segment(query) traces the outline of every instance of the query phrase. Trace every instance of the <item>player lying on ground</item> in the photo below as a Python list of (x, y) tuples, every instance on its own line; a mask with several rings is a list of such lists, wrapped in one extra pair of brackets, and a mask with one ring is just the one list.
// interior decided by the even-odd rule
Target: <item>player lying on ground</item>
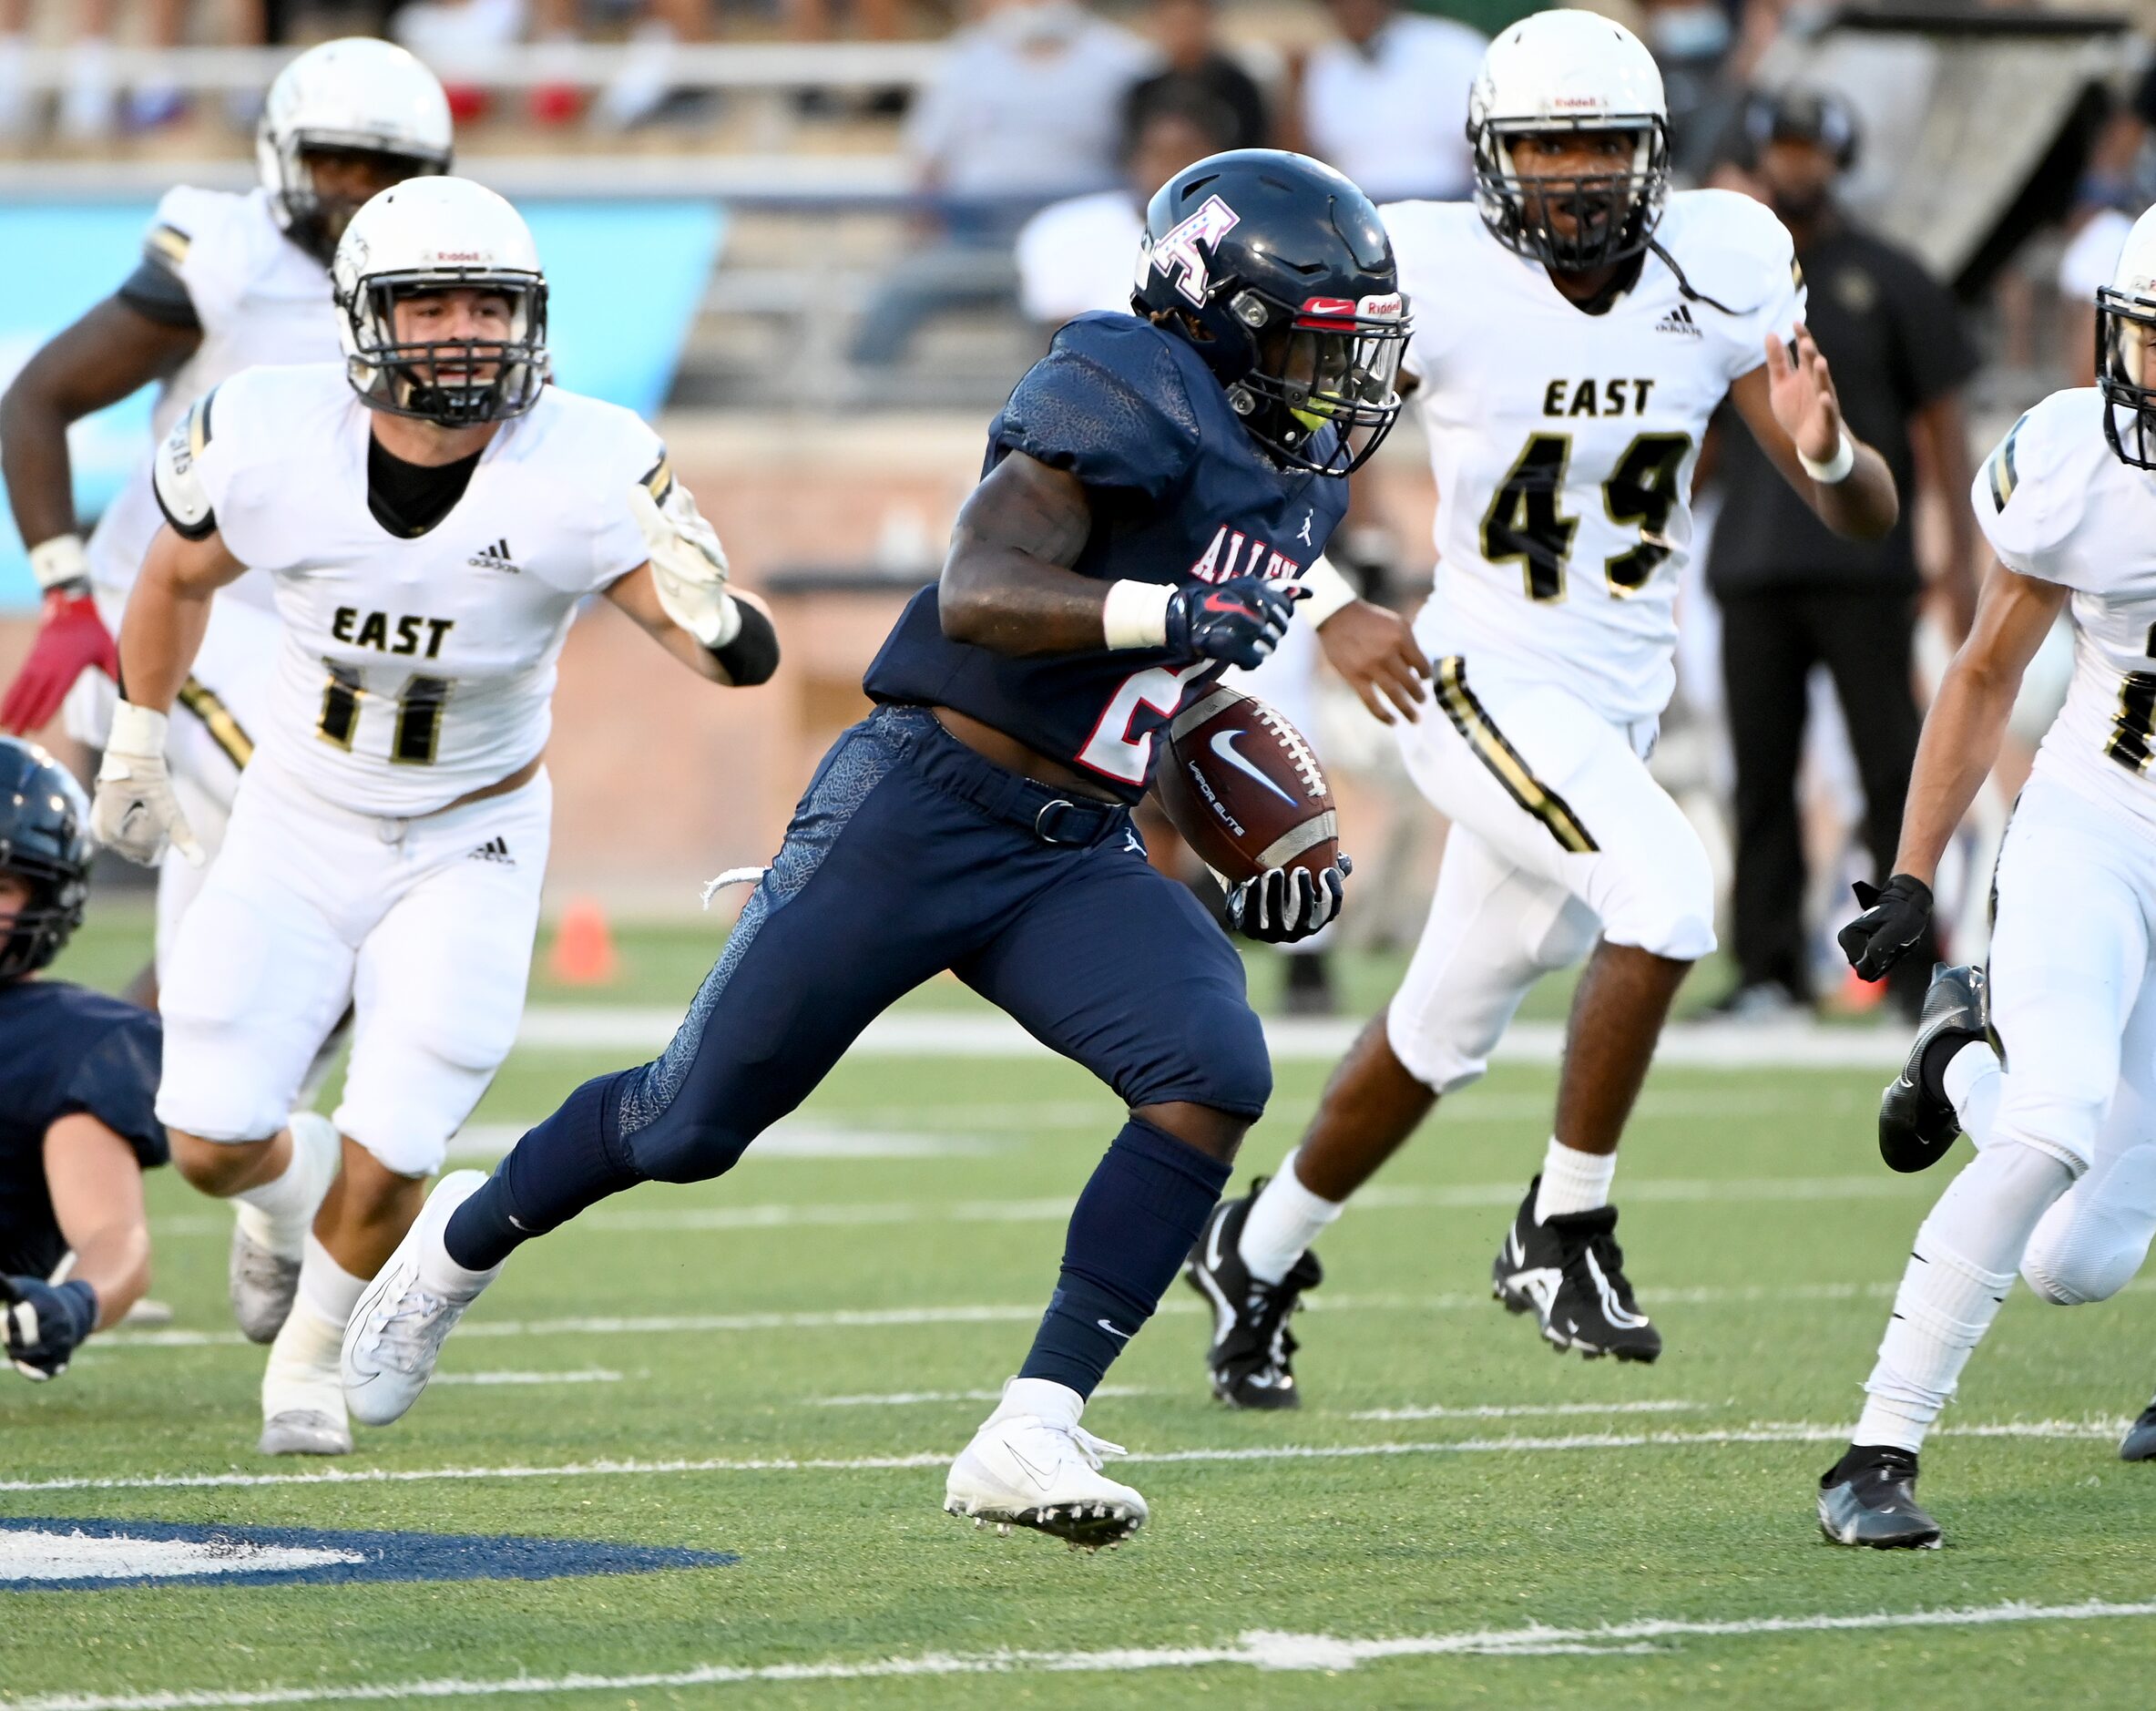
[(1531, 984), (1591, 952), (1573, 1004), (1552, 1135), (1494, 1266), (1495, 1294), (1559, 1349), (1652, 1361), (1661, 1336), (1637, 1308), (1614, 1239), (1613, 1158), (1673, 996), (1693, 961), (1713, 950), (1712, 871), (1698, 835), (1645, 765), (1673, 683), (1674, 600), (1691, 532), (1690, 487), (1701, 434), (1725, 395), (1767, 454), (1830, 528), (1857, 537), (1884, 535), (1897, 515), (1886, 465), (1845, 433), (1825, 363), (1804, 332), (1791, 238), (1768, 209), (1729, 191), (1671, 192), (1665, 99), (1653, 58), (1624, 28), (1588, 12), (1531, 15), (1494, 40), (1471, 96), (1476, 204), (1404, 203), (1383, 210), (1417, 324), (1405, 365), (1425, 416), (1438, 491), (1436, 586), (1415, 629), (1436, 671), (1435, 714), (1395, 725), (1410, 777), (1451, 825), (1431, 913), (1401, 989), (1336, 1071), (1299, 1146), (1263, 1189), (1221, 1207), (1188, 1270), (1217, 1317), (1207, 1361), (1215, 1395), (1233, 1406), (1279, 1408), (1296, 1402), (1287, 1318), (1321, 1271), (1309, 1245), (1446, 1093), (1474, 1083)]
[[(654, 1062), (589, 1082), (520, 1142), (492, 1175), (448, 1176), (356, 1314), (343, 1353), (347, 1398), (364, 1419), (393, 1420), (414, 1402), (452, 1327), (517, 1245), (639, 1182), (711, 1179), (815, 1087), (863, 1027), (901, 995), (945, 968), (1112, 1087), (1130, 1115), (1078, 1199), (1056, 1292), (1017, 1378), (949, 1473), (945, 1508), (1096, 1545), (1117, 1542), (1146, 1520), (1144, 1499), (1098, 1471), (1109, 1446), (1078, 1423), (1088, 1397), (1155, 1308), (1227, 1180), (1236, 1146), (1270, 1096), (1271, 1070), (1237, 952), (1187, 890), (1150, 867), (1128, 812), (1152, 778), (1164, 727), (1230, 663), (1255, 665), (1291, 621), (1294, 579), (1323, 548), (1346, 504), (1346, 476), (1395, 419), (1395, 366), (1407, 326), (1376, 210), (1339, 174), (1297, 156), (1255, 149), (1211, 157), (1169, 181), (1151, 201), (1133, 315), (1086, 314), (1066, 326), (990, 425), (986, 475), (962, 510), (940, 583), (912, 600), (864, 680), (877, 710), (833, 745), (671, 1047)], [(1341, 869), (1262, 874), (1231, 894), (1231, 913), (1252, 937), (1284, 940), (1320, 928), (1340, 907)]]
[(0, 1340), (15, 1369), (35, 1381), (56, 1378), (91, 1331), (117, 1324), (148, 1288), (151, 1254), (140, 1173), (167, 1161), (167, 1136), (153, 1110), (159, 1062), (158, 1019), (147, 1010), (63, 981), (37, 979), (83, 919), (91, 853), (88, 804), (72, 776), (40, 747), (0, 736)]
[(1936, 1547), (1942, 1532), (1914, 1496), (1922, 1444), (2019, 1270), (2040, 1296), (2064, 1305), (2108, 1297), (2139, 1270), (2156, 1228), (2156, 794), (2148, 774), (2156, 740), (2156, 210), (2134, 225), (2110, 287), (2097, 293), (2098, 386), (2054, 393), (2016, 424), (1975, 480), (1971, 504), (1996, 555), (1970, 635), (1952, 663), (1924, 726), (1893, 876), (1841, 940), (1860, 975), (1878, 978), (1921, 937), (1938, 858), (1993, 764), (2023, 672), (2063, 608), (2076, 636), (2072, 686), (2015, 807), (1994, 876), (1995, 925), (1987, 970), (1939, 969), (1907, 1067), (1883, 1100), (1879, 1134), (1889, 1164), (1908, 1171), (1936, 1162), (1964, 1128), (1980, 1146), (1918, 1229), (1849, 1450), (1820, 1480), (1818, 1516), (1827, 1537), (1850, 1545)]
[[(70, 733), (95, 750), (105, 747), (115, 702), (118, 662), (109, 637), (161, 519), (147, 460), (104, 513), (86, 547), (77, 531), (67, 441), (69, 425), (155, 381), (160, 386), (151, 423), (158, 440), (204, 393), (251, 364), (336, 361), (341, 353), (328, 268), (348, 220), (372, 194), (412, 176), (444, 172), (450, 160), (452, 120), (436, 78), (402, 47), (354, 37), (318, 46), (287, 65), (266, 95), (256, 146), (261, 184), (244, 195), (176, 187), (158, 203), (138, 268), (118, 291), (32, 355), (0, 398), (0, 466), (15, 521), (46, 598), (36, 640), (0, 706), (0, 728), (25, 734), (46, 724), (66, 701)], [(278, 637), (268, 578), (256, 575), (219, 603), (182, 690), (169, 750), (173, 779), (198, 841), (209, 855), (220, 846), (240, 774), (267, 713)], [(169, 956), (179, 918), (201, 886), (205, 869), (172, 854), (158, 872), (157, 952)], [(155, 974), (147, 972), (131, 995), (155, 1004)]]
[[(273, 1345), (263, 1385), (264, 1453), (343, 1454), (352, 1447), (335, 1358), (350, 1308), (420, 1208), (424, 1185), (513, 1043), (524, 998), (550, 832), (550, 783), (542, 766), (557, 656), (578, 601), (601, 591), (690, 669), (720, 684), (761, 682), (776, 666), (777, 642), (765, 613), (726, 588), (725, 558), (649, 428), (628, 411), (547, 385), (546, 284), (527, 228), (506, 201), (465, 179), (418, 179), (382, 193), (354, 215), (335, 263), (347, 362), (248, 370), (199, 402), (159, 449), (156, 489), (167, 515), (125, 613), (118, 644), (128, 699), (117, 711), (94, 804), (99, 837), (138, 862), (194, 843), (166, 765), (167, 716), (222, 590), (255, 566), (271, 574), (283, 630), (271, 719), (241, 783), (227, 843), (179, 933), (163, 996), (168, 1048), (158, 1102), (180, 1173), (206, 1193), (240, 1201), (234, 1295), (243, 1329)], [(355, 1010), (353, 1052), (333, 1131), (284, 1121), (308, 1064), (349, 1004)]]

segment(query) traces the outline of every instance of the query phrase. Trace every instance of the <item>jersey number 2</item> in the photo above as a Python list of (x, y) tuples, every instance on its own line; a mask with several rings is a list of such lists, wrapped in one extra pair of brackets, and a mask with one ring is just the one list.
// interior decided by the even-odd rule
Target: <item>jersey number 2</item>
[[(1579, 519), (1562, 515), (1559, 507), (1571, 447), (1568, 435), (1532, 435), (1487, 508), (1481, 526), (1481, 551), (1487, 563), (1520, 562), (1528, 599), (1541, 603), (1564, 598), (1566, 568)], [(1614, 524), (1638, 526), (1642, 537), (1640, 546), (1605, 560), (1604, 572), (1612, 594), (1623, 596), (1644, 586), (1672, 549), (1662, 538), (1679, 497), (1681, 470), (1693, 443), (1682, 434), (1640, 434), (1627, 447), (1601, 488), (1606, 512)]]
[[(416, 675), (408, 678), (400, 692), (390, 759), (403, 764), (430, 764), (436, 759), (442, 712), (451, 686), (447, 679)], [(317, 736), (347, 752), (353, 748), (359, 722), (361, 699), (365, 693), (363, 673), (351, 666), (325, 660), (328, 675), (317, 727)]]
[(1153, 744), (1152, 732), (1133, 738), (1129, 731), (1141, 704), (1170, 717), (1180, 704), (1187, 680), (1216, 663), (1208, 658), (1181, 668), (1157, 666), (1135, 671), (1118, 686), (1077, 760), (1099, 774), (1133, 784), (1142, 784), (1149, 774)]

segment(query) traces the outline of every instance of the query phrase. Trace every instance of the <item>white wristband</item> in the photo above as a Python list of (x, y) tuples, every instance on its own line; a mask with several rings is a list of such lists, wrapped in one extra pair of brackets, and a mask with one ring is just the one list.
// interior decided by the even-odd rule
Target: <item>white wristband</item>
[(1845, 480), (1853, 471), (1855, 460), (1855, 446), (1844, 427), (1841, 432), (1837, 448), (1833, 456), (1824, 462), (1814, 461), (1799, 450), (1800, 464), (1810, 477), (1821, 485), (1833, 486)]
[(1175, 589), (1171, 585), (1121, 579), (1109, 586), (1103, 603), (1102, 619), (1105, 644), (1110, 650), (1151, 649), (1167, 645), (1167, 611)]
[(1321, 627), (1344, 608), (1354, 602), (1359, 597), (1344, 576), (1322, 554), (1302, 575), (1302, 585), (1310, 592), (1298, 607), (1302, 614), (1313, 627)]
[(162, 756), (166, 749), (168, 714), (122, 701), (115, 705), (106, 747), (107, 753), (129, 756)]
[(87, 583), (89, 579), (89, 567), (84, 544), (79, 535), (69, 533), (49, 538), (30, 548), (27, 555), (33, 573), (41, 589), (48, 591), (73, 583)]

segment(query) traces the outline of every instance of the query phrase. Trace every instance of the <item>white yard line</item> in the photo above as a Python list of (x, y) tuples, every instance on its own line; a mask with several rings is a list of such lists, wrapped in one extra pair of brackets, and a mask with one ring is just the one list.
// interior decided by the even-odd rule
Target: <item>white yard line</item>
[(625, 1378), (622, 1372), (595, 1368), (557, 1371), (518, 1370), (438, 1373), (430, 1382), (438, 1385), (492, 1387), (502, 1386), (514, 1387), (618, 1383)]
[(759, 1665), (705, 1664), (674, 1671), (608, 1675), (584, 1674), (485, 1679), (439, 1678), (406, 1682), (104, 1695), (68, 1693), (0, 1700), (0, 1711), (210, 1711), (214, 1708), (546, 1695), (736, 1685), (1033, 1674), (1119, 1674), (1231, 1665), (1272, 1671), (1343, 1671), (1366, 1664), (1420, 1657), (1648, 1655), (1673, 1650), (1662, 1642), (1813, 1633), (1854, 1633), (2135, 1619), (2156, 1615), (2156, 1603), (2090, 1602), (2059, 1605), (2008, 1603), (1953, 1609), (1849, 1614), (1825, 1613), (1710, 1621), (1650, 1617), (1591, 1627), (1562, 1628), (1541, 1625), (1378, 1638), (1253, 1631), (1217, 1645), (1054, 1652), (1010, 1650)]
[[(1752, 1026), (1695, 1022), (1675, 1024), (1665, 1030), (1656, 1051), (1658, 1063), (1706, 1068), (1895, 1069), (1908, 1050), (1909, 1034), (1896, 1028), (1827, 1027), (1806, 1023)], [(1015, 1021), (997, 1013), (905, 1009), (879, 1016), (848, 1050), (851, 1057), (958, 1058), (1035, 1058), (1053, 1055)], [(651, 1054), (665, 1046), (681, 1018), (681, 1010), (660, 1007), (536, 1005), (526, 1008), (517, 1037), (520, 1047)], [(1270, 1053), (1276, 1060), (1337, 1060), (1361, 1029), (1355, 1020), (1269, 1018), (1263, 1022)], [(1491, 1056), (1497, 1060), (1552, 1064), (1562, 1055), (1563, 1025), (1552, 1022), (1513, 1024)]]
[(1658, 1414), (1701, 1410), (1710, 1405), (1684, 1400), (1633, 1400), (1628, 1401), (1526, 1405), (1415, 1406), (1358, 1410), (1345, 1415), (1348, 1419), (1364, 1421), (1405, 1421), (1444, 1419), (1500, 1419), (1626, 1414)]
[[(878, 1456), (600, 1460), (548, 1466), (454, 1467), (413, 1469), (334, 1468), (302, 1473), (207, 1473), (0, 1480), (0, 1493), (383, 1484), (699, 1474), (885, 1471), (947, 1467), (950, 1450)], [(1769, 1422), (1729, 1429), (1691, 1431), (1596, 1432), (1548, 1437), (1515, 1436), (1441, 1442), (1385, 1442), (1354, 1445), (1272, 1445), (1131, 1453), (1118, 1465), (1313, 1461), (1460, 1454), (1519, 1454), (1748, 1444), (1847, 1442), (1847, 1422)], [(1933, 1436), (2103, 1442), (2120, 1436), (2128, 1422), (2120, 1419), (1996, 1422), (1937, 1428)]]
[[(848, 1203), (751, 1203), (720, 1206), (594, 1209), (567, 1227), (586, 1232), (694, 1233), (802, 1227), (962, 1223), (1062, 1223), (1068, 1219), (1074, 1201), (1066, 1195), (1022, 1199)], [(1921, 1198), (1923, 1189), (1907, 1177), (1882, 1173), (1818, 1177), (1634, 1179), (1624, 1183), (1625, 1204), (1734, 1204)], [(1433, 1186), (1372, 1186), (1357, 1195), (1353, 1206), (1359, 1211), (1508, 1209), (1518, 1205), (1524, 1189), (1516, 1179), (1498, 1182)], [(231, 1220), (223, 1214), (191, 1214), (152, 1220), (152, 1233), (158, 1237), (230, 1236)]]
[[(802, 1398), (802, 1406), (828, 1408), (884, 1407), (935, 1403), (1000, 1401), (1002, 1393), (1000, 1389), (981, 1388), (962, 1390), (927, 1391)], [(1161, 1392), (1130, 1386), (1101, 1385), (1093, 1393), (1094, 1398), (1127, 1398), (1157, 1395)]]

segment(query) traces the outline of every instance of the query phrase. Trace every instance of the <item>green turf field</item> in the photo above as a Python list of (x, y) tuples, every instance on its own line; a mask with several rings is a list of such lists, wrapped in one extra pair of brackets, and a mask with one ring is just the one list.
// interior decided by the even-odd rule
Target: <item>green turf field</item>
[[(257, 1588), (184, 1586), (0, 1595), (0, 1706), (312, 1703), (367, 1696), (442, 1705), (957, 1706), (1211, 1704), (1267, 1706), (1782, 1706), (2144, 1703), (2156, 1666), (2156, 1471), (2116, 1461), (2114, 1434), (2156, 1381), (2149, 1295), (2069, 1312), (2015, 1296), (1926, 1459), (1924, 1494), (1949, 1532), (1938, 1553), (1858, 1554), (1818, 1540), (1810, 1491), (1849, 1424), (1911, 1233), (1943, 1179), (1888, 1176), (1870, 1142), (1873, 1074), (1666, 1071), (1650, 1084), (1617, 1186), (1630, 1269), (1670, 1342), (1652, 1369), (1560, 1360), (1486, 1298), (1488, 1261), (1547, 1132), (1550, 1072), (1507, 1067), (1456, 1101), (1324, 1245), (1330, 1276), (1301, 1324), (1308, 1406), (1285, 1419), (1227, 1415), (1205, 1397), (1197, 1300), (1180, 1286), (1087, 1421), (1136, 1453), (1119, 1470), (1152, 1501), (1154, 1524), (1121, 1552), (1080, 1557), (1043, 1538), (976, 1533), (939, 1512), (942, 1471), (1022, 1352), (1053, 1276), (1064, 1210), (1119, 1116), (1079, 1071), (1052, 1061), (867, 1059), (843, 1064), (773, 1149), (716, 1185), (642, 1189), (524, 1252), (450, 1346), (439, 1383), (409, 1419), (332, 1469), (254, 1456), (260, 1351), (238, 1344), (223, 1304), (225, 1214), (167, 1176), (154, 1183), (158, 1283), (176, 1326), (102, 1338), (53, 1387), (0, 1382), (0, 1515), (541, 1535), (738, 1552), (736, 1565), (624, 1578)], [(519, 1053), (480, 1116), (531, 1120), (607, 1057)], [(1325, 1066), (1291, 1062), (1245, 1160), (1269, 1168), (1313, 1104)]]

